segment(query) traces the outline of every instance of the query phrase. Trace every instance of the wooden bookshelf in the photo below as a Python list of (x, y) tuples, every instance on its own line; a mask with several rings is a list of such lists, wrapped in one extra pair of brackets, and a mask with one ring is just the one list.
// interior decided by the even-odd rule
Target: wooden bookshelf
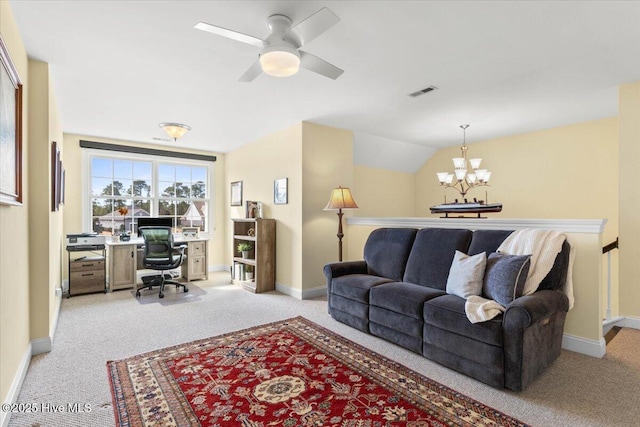
[[(252, 218), (244, 218), (240, 219), (233, 219), (233, 244), (232, 251), (233, 255), (232, 282), (245, 289), (255, 293), (265, 292), (275, 290), (275, 227), (276, 223), (274, 219)], [(247, 258), (243, 258), (237, 247), (240, 242), (248, 242), (254, 247), (250, 250)], [(247, 269), (253, 269), (253, 279), (246, 278)]]

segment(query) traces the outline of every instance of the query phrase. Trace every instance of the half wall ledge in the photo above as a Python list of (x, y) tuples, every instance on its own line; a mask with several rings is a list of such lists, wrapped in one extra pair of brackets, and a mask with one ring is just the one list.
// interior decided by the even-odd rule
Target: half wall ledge
[(476, 218), (433, 218), (411, 217), (347, 217), (347, 225), (390, 227), (440, 228), (465, 228), (475, 230), (514, 230), (531, 228), (536, 229), (550, 229), (573, 233), (588, 233), (599, 234), (603, 232), (608, 219), (528, 219)]

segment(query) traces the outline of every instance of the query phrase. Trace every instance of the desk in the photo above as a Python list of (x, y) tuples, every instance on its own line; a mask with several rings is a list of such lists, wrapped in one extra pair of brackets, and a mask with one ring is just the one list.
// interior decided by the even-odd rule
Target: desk
[[(107, 241), (107, 284), (110, 291), (137, 287), (137, 271), (143, 269), (142, 263), (144, 240), (140, 238), (133, 238), (129, 241)], [(207, 256), (207, 246), (208, 239), (201, 238), (187, 239), (181, 238), (174, 241), (176, 245), (187, 245), (185, 252), (186, 257), (180, 269), (182, 278), (188, 282), (199, 279), (208, 279)], [(151, 272), (154, 270), (146, 270)]]

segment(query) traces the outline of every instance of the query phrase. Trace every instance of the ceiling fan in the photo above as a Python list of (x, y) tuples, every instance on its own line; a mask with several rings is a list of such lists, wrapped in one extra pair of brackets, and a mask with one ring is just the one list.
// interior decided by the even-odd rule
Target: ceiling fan
[(263, 72), (267, 74), (279, 77), (285, 77), (295, 74), (301, 67), (336, 80), (344, 71), (320, 58), (299, 49), (304, 45), (323, 33), (340, 20), (334, 13), (327, 8), (323, 8), (301, 22), (292, 27), (292, 20), (285, 15), (277, 14), (268, 17), (266, 23), (271, 33), (265, 40), (221, 27), (202, 22), (196, 23), (195, 28), (261, 48), (262, 50), (257, 61), (240, 77), (239, 82), (250, 82)]

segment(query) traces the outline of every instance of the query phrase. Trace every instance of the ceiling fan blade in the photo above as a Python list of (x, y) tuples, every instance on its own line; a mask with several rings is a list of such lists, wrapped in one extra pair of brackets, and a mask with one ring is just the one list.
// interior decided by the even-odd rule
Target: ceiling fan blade
[(335, 80), (345, 71), (327, 62), (326, 61), (306, 52), (299, 50), (300, 57), (301, 61), (300, 65), (304, 68), (322, 75)]
[(200, 22), (194, 26), (194, 28), (214, 34), (232, 39), (241, 42), (249, 44), (260, 48), (264, 48), (264, 41), (255, 37), (221, 27), (202, 22)]
[(253, 63), (251, 67), (240, 77), (239, 81), (242, 82), (250, 82), (252, 81), (262, 73), (262, 68), (259, 60), (257, 60), (257, 61)]
[(296, 43), (298, 48), (302, 46), (314, 39), (321, 34), (340, 21), (340, 18), (327, 8), (326, 6), (293, 27), (284, 37), (295, 43)]

